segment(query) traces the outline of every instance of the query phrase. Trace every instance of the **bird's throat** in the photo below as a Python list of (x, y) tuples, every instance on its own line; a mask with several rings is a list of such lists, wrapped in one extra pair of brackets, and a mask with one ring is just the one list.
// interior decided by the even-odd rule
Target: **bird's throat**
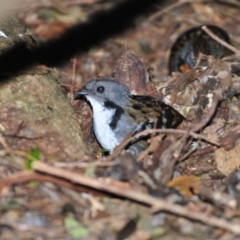
[(87, 97), (89, 102), (90, 102), (93, 110), (93, 122), (94, 132), (97, 139), (103, 148), (104, 148), (112, 152), (117, 145), (119, 145), (119, 141), (116, 137), (113, 127), (113, 119), (115, 122), (116, 118), (116, 113), (117, 109), (115, 108), (109, 108), (105, 106), (105, 104), (98, 101), (93, 98), (89, 97)]

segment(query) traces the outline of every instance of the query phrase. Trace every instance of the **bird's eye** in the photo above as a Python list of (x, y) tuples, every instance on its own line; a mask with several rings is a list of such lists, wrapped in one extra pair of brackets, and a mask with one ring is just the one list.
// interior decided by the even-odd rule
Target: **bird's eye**
[(99, 93), (103, 93), (105, 89), (103, 86), (99, 86), (98, 88), (97, 86), (97, 92)]

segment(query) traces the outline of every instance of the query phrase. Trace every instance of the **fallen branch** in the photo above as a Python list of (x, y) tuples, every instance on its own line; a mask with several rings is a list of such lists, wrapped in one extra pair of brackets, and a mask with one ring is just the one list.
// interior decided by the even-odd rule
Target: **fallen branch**
[(92, 189), (103, 191), (138, 202), (145, 204), (151, 207), (153, 212), (164, 211), (184, 217), (210, 225), (216, 227), (222, 228), (232, 232), (235, 234), (240, 234), (240, 229), (238, 224), (231, 223), (222, 219), (216, 218), (200, 212), (191, 212), (188, 208), (173, 204), (163, 200), (158, 199), (146, 194), (132, 190), (124, 189), (111, 185), (111, 181), (108, 179), (94, 179), (86, 177), (82, 175), (65, 170), (56, 168), (40, 162), (33, 162), (33, 168), (38, 171), (65, 179), (75, 184), (80, 184), (87, 187), (94, 188)]
[(54, 176), (35, 172), (27, 170), (17, 172), (10, 175), (2, 179), (1, 178), (0, 187), (0, 196), (1, 194), (3, 189), (6, 187), (14, 185), (28, 182), (32, 180), (35, 180), (45, 182), (51, 182), (59, 186), (64, 187), (70, 188), (77, 191), (88, 191), (88, 192), (98, 196), (102, 196), (102, 194), (98, 191), (87, 188), (85, 186), (75, 185), (68, 181), (68, 180), (57, 178)]

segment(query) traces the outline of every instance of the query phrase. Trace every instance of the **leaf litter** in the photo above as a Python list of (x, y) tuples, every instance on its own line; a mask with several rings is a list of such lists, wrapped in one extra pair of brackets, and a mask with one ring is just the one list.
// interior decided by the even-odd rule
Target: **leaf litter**
[[(6, 164), (1, 167), (2, 235), (3, 239), (10, 239), (17, 234), (22, 239), (43, 236), (49, 239), (130, 239), (231, 239), (240, 234), (239, 225), (239, 154), (239, 92), (239, 37), (237, 31), (238, 14), (237, 1), (229, 5), (225, 3), (183, 2), (179, 1), (145, 18), (137, 24), (135, 28), (106, 41), (89, 52), (76, 57), (74, 79), (77, 84), (72, 82), (73, 71), (72, 64), (58, 69), (60, 82), (75, 88), (93, 77), (100, 75), (114, 76), (127, 84), (134, 93), (149, 95), (160, 98), (180, 112), (186, 117), (186, 121), (176, 129), (164, 129), (149, 131), (150, 139), (150, 146), (136, 159), (124, 153), (124, 143), (119, 146), (112, 155), (106, 157), (92, 134), (91, 109), (85, 101), (73, 104), (76, 112), (83, 120), (81, 125), (88, 150), (86, 156), (80, 156), (77, 160), (65, 162), (61, 158), (50, 165), (47, 159), (43, 162), (33, 161), (31, 166), (35, 171), (28, 172), (23, 167), (13, 172), (12, 167)], [(199, 62), (204, 61), (205, 67), (200, 64), (184, 72), (169, 72), (168, 63), (171, 47), (181, 34), (193, 27), (212, 24), (225, 28), (232, 39), (231, 47), (232, 55), (219, 59), (206, 55), (199, 56)], [(39, 17), (47, 7), (43, 5), (32, 6), (32, 10), (21, 17), (32, 30), (35, 38), (42, 42), (54, 36), (53, 32), (49, 33), (47, 19)], [(78, 21), (74, 14), (70, 18), (61, 18), (49, 15), (56, 18), (52, 29), (58, 34)], [(88, 6), (98, 9), (99, 5), (92, 5), (94, 1), (88, 1), (84, 4), (71, 5), (78, 12), (84, 11), (83, 20), (90, 11)], [(59, 5), (57, 0), (53, 2), (58, 10), (56, 14), (65, 14), (69, 9), (69, 5)], [(38, 185), (32, 186), (28, 184), (33, 180), (37, 181)], [(72, 92), (72, 88), (65, 87), (66, 91)], [(0, 141), (5, 147), (4, 138)], [(70, 14), (75, 11), (71, 9)]]

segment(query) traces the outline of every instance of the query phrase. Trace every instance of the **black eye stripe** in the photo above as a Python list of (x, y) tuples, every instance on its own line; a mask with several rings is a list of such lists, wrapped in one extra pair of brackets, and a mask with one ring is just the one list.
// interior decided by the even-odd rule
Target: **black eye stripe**
[(98, 88), (96, 89), (98, 93), (103, 93), (105, 89), (103, 86), (98, 86), (100, 87), (96, 87)]

